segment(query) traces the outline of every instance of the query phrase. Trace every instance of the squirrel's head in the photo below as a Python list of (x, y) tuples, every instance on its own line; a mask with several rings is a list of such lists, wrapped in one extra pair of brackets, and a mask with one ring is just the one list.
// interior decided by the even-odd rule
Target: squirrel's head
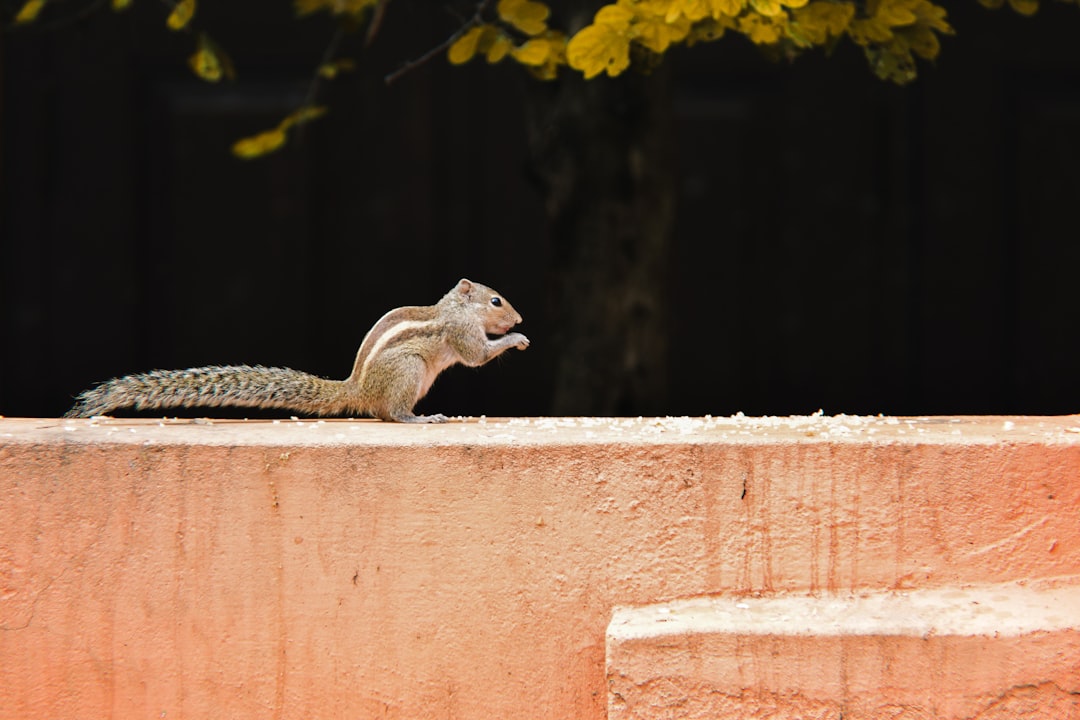
[(489, 287), (463, 278), (447, 296), (471, 308), (481, 316), (486, 334), (490, 336), (500, 336), (505, 334), (522, 321), (522, 317), (502, 295)]

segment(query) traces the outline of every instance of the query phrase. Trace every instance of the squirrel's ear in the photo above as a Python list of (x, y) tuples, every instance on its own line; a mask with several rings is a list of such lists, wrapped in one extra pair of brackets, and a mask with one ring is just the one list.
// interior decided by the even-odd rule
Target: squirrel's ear
[(467, 295), (471, 290), (473, 286), (472, 282), (467, 279), (463, 278), (458, 282), (456, 289), (459, 293), (463, 295)]

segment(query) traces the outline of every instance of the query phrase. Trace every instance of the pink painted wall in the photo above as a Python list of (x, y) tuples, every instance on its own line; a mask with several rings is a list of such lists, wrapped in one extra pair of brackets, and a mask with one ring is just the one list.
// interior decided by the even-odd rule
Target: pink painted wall
[(613, 608), (713, 593), (847, 592), (1080, 576), (1080, 416), (1059, 418), (803, 418), (628, 421), (540, 420), (470, 422), (423, 428), (358, 421), (159, 423), (152, 421), (0, 420), (0, 717), (6, 718), (603, 718), (607, 708), (604, 632)]

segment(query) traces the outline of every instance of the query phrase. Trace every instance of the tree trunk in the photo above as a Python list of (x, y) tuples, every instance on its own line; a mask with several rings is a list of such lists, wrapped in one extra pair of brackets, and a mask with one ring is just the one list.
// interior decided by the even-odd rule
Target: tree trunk
[(602, 77), (587, 81), (570, 71), (553, 83), (529, 82), (527, 93), (531, 169), (545, 197), (552, 251), (549, 297), (554, 370), (553, 414), (631, 415), (664, 413), (667, 397), (668, 260), (676, 193), (667, 73), (662, 67), (649, 75), (631, 71), (615, 79)]

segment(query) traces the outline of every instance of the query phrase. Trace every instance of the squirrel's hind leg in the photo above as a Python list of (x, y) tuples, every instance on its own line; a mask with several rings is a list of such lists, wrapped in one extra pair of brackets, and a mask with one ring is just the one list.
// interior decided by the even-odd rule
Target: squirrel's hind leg
[(423, 396), (435, 377), (428, 378), (428, 367), (423, 358), (418, 355), (410, 355), (398, 354), (392, 363), (375, 365), (370, 369), (365, 377), (367, 385), (364, 389), (374, 401), (371, 413), (384, 420), (407, 423), (443, 423), (447, 421), (446, 416), (440, 414), (430, 415), (416, 415), (412, 409)]

